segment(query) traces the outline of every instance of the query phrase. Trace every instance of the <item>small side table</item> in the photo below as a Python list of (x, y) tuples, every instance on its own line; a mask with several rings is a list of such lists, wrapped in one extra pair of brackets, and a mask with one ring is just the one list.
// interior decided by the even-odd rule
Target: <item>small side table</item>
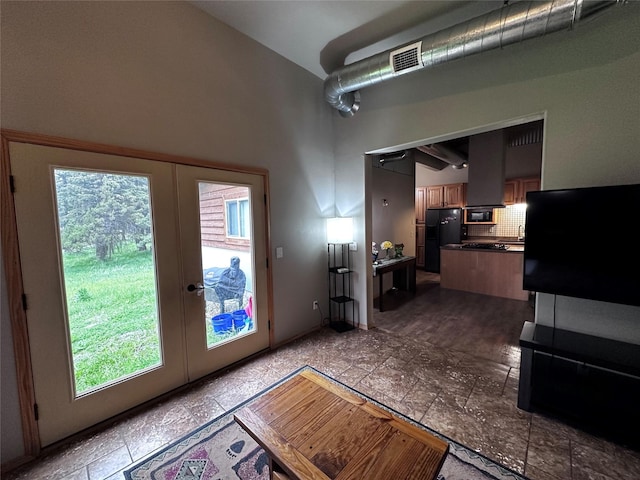
[(394, 286), (397, 288), (410, 291), (416, 293), (416, 258), (412, 256), (405, 256), (388, 260), (384, 260), (379, 264), (373, 266), (373, 276), (379, 276), (379, 312), (384, 311), (383, 300), (383, 276), (385, 273), (394, 272)]

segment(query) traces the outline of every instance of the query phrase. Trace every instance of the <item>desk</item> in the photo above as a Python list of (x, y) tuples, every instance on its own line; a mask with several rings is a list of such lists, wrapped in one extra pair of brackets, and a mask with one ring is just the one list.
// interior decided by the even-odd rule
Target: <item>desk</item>
[(416, 293), (416, 258), (411, 256), (405, 256), (388, 260), (383, 260), (378, 264), (373, 264), (373, 276), (379, 276), (379, 311), (383, 312), (383, 276), (385, 273), (394, 272), (394, 278), (393, 285), (397, 288), (411, 291), (412, 293)]
[(435, 480), (450, 447), (447, 443), (347, 390), (335, 383), (310, 371), (304, 371), (261, 397), (235, 414), (234, 418), (268, 453), (271, 478), (322, 480), (336, 479), (345, 480), (385, 480), (394, 479)]

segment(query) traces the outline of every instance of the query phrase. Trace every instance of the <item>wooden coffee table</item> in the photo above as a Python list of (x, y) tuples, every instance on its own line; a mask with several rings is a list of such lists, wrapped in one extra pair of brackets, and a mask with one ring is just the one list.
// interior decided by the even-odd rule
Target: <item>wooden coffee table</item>
[(234, 418), (257, 442), (269, 454), (271, 478), (312, 479), (393, 480), (412, 479), (435, 479), (447, 455), (449, 444), (310, 371), (303, 371), (235, 414)]

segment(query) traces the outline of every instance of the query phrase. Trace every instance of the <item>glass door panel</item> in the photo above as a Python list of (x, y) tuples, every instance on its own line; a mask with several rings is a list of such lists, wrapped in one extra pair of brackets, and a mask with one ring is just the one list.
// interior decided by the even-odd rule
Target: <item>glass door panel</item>
[(202, 254), (202, 261), (205, 308), (204, 320), (206, 327), (207, 348), (212, 348), (224, 342), (230, 341), (254, 331), (252, 317), (253, 293), (255, 289), (253, 283), (252, 258), (253, 254), (250, 218), (250, 187), (201, 181), (198, 182), (200, 223), (200, 246)]
[(162, 363), (155, 269), (149, 179), (144, 176), (54, 168), (54, 180), (60, 252), (69, 346), (70, 344), (75, 397), (156, 367)]

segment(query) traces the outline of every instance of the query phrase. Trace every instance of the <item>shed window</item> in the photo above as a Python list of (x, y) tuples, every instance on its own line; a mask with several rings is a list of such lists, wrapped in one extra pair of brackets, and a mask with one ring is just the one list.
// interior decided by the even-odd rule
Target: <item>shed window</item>
[(246, 198), (242, 199), (226, 200), (227, 237), (249, 239), (249, 202)]

